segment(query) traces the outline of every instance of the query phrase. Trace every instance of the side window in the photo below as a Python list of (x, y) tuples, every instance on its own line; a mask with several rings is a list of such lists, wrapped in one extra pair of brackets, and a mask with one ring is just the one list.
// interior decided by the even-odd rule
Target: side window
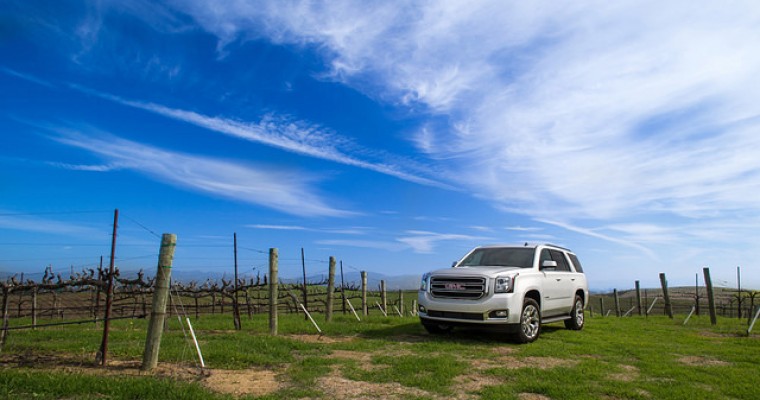
[(557, 262), (557, 271), (569, 272), (571, 271), (563, 252), (555, 250), (549, 250), (550, 253), (553, 260)]
[(583, 273), (583, 270), (580, 262), (575, 254), (568, 254), (572, 262), (575, 267), (576, 272), (581, 273)]

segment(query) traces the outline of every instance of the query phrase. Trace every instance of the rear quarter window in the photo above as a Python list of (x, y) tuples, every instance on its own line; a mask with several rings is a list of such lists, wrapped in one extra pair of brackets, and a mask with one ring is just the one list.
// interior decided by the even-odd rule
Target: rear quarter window
[(573, 254), (569, 253), (568, 255), (575, 268), (576, 272), (581, 273), (583, 273), (583, 269), (579, 260), (575, 254)]

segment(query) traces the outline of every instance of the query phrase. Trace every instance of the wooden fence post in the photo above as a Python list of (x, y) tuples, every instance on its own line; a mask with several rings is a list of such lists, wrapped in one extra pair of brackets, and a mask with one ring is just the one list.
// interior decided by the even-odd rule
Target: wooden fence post
[(382, 308), (387, 314), (387, 299), (386, 284), (385, 280), (381, 280), (380, 282), (380, 286), (381, 294), (380, 292), (381, 298), (381, 302)]
[(361, 271), (361, 289), (362, 307), (363, 317), (368, 315), (367, 292), (367, 285), (368, 281), (367, 276), (367, 271)]
[[(104, 322), (104, 331), (101, 343), (100, 350), (96, 359), (99, 357), (100, 364), (105, 367), (107, 363), (108, 337), (109, 337), (110, 323), (114, 291), (115, 259), (115, 251), (118, 223), (118, 209), (115, 208), (111, 248), (111, 254), (108, 275), (108, 283), (106, 291), (106, 298)], [(54, 309), (57, 305), (57, 297), (54, 291)]]
[(741, 284), (741, 275), (740, 268), (741, 267), (737, 266), (737, 280), (738, 284), (737, 303), (738, 310), (737, 308), (737, 317), (738, 319), (742, 319), (742, 306), (743, 300)]
[[(32, 323), (33, 329), (36, 329), (37, 321), (37, 313), (38, 311), (37, 306), (38, 288), (35, 286), (32, 290), (32, 312), (31, 310), (32, 316)], [(96, 319), (97, 317), (97, 313), (95, 317)]]
[(173, 234), (163, 234), (161, 244), (153, 297), (152, 308), (146, 340), (145, 348), (141, 370), (145, 371), (149, 371), (156, 367), (158, 359), (160, 344), (165, 322), (167, 304), (169, 299), (170, 291), (169, 287), (171, 275), (172, 262), (176, 244), (177, 237)]
[(0, 351), (4, 347), (6, 340), (7, 334), (7, 330), (9, 323), (9, 315), (8, 306), (10, 294), (10, 289), (3, 285), (2, 290), (3, 299), (2, 297), (2, 311), (3, 315), (2, 322), (2, 331), (0, 331)]
[[(305, 256), (304, 249), (302, 246), (301, 251), (302, 270), (303, 274), (303, 285), (302, 289), (303, 293), (303, 308), (308, 310), (308, 295), (307, 276), (305, 262)], [(309, 316), (306, 311), (304, 317), (306, 320)]]
[(325, 315), (326, 322), (330, 322), (332, 320), (333, 312), (333, 304), (335, 281), (335, 277), (336, 261), (334, 257), (330, 255), (329, 261), (329, 265), (328, 280), (326, 300)]
[(404, 298), (402, 289), (399, 289), (399, 311), (403, 316), (404, 310)]
[(700, 306), (699, 299), (700, 301), (699, 288), (698, 282), (699, 276), (697, 272), (695, 279), (695, 312), (697, 316), (700, 316)]
[(340, 264), (341, 286), (342, 311), (343, 315), (347, 313), (346, 302), (345, 287), (344, 278), (343, 267), (343, 263), (341, 259)]
[(660, 273), (659, 275), (661, 283), (665, 305), (665, 311), (669, 317), (669, 318), (673, 318), (673, 310), (671, 301), (669, 296), (667, 282), (665, 273)]
[(640, 283), (637, 279), (637, 281), (635, 281), (636, 297), (636, 301), (638, 313), (639, 316), (643, 315), (642, 314), (642, 301), (641, 294)]
[(234, 245), (234, 285), (233, 308), (233, 324), (236, 330), (241, 330), (242, 328), (240, 316), (239, 298), (239, 285), (238, 266), (237, 243), (237, 237), (235, 231), (233, 235)]
[(621, 311), (620, 306), (619, 297), (617, 289), (613, 289), (614, 300), (615, 302), (615, 307), (616, 315), (617, 317), (621, 317)]
[(599, 313), (602, 317), (605, 316), (604, 309), (604, 298), (602, 297), (599, 298), (600, 304), (600, 311)]
[(278, 288), (278, 248), (270, 248), (269, 257), (269, 320), (270, 334), (276, 336), (278, 333), (278, 295), (279, 297)]
[(715, 301), (713, 288), (709, 268), (704, 266), (703, 270), (705, 283), (707, 289), (708, 301), (711, 323), (712, 325), (716, 325), (717, 321)]

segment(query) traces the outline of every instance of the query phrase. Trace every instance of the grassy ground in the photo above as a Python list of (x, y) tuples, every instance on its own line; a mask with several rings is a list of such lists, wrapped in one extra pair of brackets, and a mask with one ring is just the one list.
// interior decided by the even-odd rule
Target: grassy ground
[(257, 315), (251, 320), (243, 317), (243, 332), (233, 331), (231, 317), (204, 317), (193, 321), (208, 369), (204, 374), (194, 367), (194, 350), (186, 341), (176, 318), (170, 319), (161, 347), (159, 370), (142, 374), (139, 369), (145, 338), (146, 321), (113, 321), (109, 347), (109, 367), (104, 369), (94, 366), (94, 357), (102, 336), (102, 326), (91, 324), (39, 329), (35, 331), (11, 331), (0, 357), (0, 398), (19, 399), (97, 398), (130, 399), (223, 399), (227, 398), (302, 399), (538, 399), (760, 399), (757, 377), (760, 372), (760, 335), (743, 336), (747, 320), (721, 319), (716, 327), (711, 326), (707, 317), (694, 317), (683, 327), (683, 315), (671, 320), (665, 317), (589, 318), (583, 332), (567, 331), (559, 324), (545, 326), (539, 341), (528, 345), (516, 345), (500, 334), (459, 330), (444, 336), (427, 335), (415, 318), (370, 317), (358, 323), (351, 315), (339, 315), (328, 325), (320, 314), (316, 318), (325, 335), (317, 336), (315, 328), (300, 315), (280, 315), (279, 336), (269, 336), (267, 316)]

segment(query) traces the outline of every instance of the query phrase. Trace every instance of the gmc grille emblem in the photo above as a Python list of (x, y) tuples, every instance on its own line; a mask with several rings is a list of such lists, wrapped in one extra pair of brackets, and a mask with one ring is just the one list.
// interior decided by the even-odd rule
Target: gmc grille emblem
[(452, 290), (465, 290), (465, 285), (458, 283), (446, 283), (445, 285), (445, 289)]

